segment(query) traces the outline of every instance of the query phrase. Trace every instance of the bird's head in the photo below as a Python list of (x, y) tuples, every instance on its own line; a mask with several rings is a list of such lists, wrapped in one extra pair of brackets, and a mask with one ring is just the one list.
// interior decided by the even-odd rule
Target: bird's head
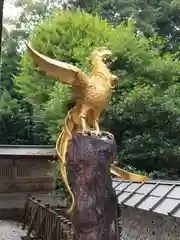
[(106, 58), (112, 55), (112, 53), (108, 48), (107, 50), (104, 46), (104, 48), (101, 48), (98, 53), (100, 57), (104, 60), (106, 60)]
[(97, 58), (101, 58), (103, 61), (107, 60), (108, 57), (112, 55), (112, 52), (108, 49), (105, 47), (100, 47), (102, 48), (98, 48), (93, 51), (91, 55), (91, 59)]

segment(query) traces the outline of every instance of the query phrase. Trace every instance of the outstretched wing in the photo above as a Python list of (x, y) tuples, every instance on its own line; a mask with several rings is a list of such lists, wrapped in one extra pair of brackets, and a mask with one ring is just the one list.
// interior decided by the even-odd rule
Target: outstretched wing
[(36, 51), (31, 45), (26, 42), (26, 45), (29, 53), (34, 63), (38, 65), (40, 69), (50, 76), (58, 79), (63, 83), (74, 86), (75, 87), (87, 87), (89, 80), (88, 76), (78, 68), (72, 65), (65, 62), (62, 62), (48, 57)]

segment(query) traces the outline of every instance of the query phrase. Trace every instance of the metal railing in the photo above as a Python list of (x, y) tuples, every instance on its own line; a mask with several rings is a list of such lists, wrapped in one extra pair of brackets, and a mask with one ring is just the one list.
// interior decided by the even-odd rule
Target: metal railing
[(65, 217), (61, 215), (63, 211), (63, 209), (59, 206), (54, 210), (51, 209), (49, 204), (42, 204), (40, 200), (36, 200), (35, 197), (28, 196), (25, 207), (25, 214), (23, 220), (23, 229), (27, 229), (27, 236), (32, 237), (34, 238), (32, 239), (53, 240), (74, 240), (76, 239), (76, 235), (73, 227), (71, 222)]

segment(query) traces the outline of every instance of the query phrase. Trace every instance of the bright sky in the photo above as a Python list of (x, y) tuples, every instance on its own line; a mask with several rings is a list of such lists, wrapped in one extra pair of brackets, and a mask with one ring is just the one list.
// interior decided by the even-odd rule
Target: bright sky
[(16, 8), (14, 5), (14, 0), (5, 0), (4, 4), (4, 8), (3, 15), (4, 13), (4, 18), (15, 18), (19, 15), (20, 9), (21, 8)]
[[(17, 17), (22, 10), (21, 6), (20, 8), (19, 6), (18, 8), (14, 6), (14, 4), (15, 0), (5, 0), (4, 3), (4, 10), (3, 15), (4, 13), (4, 18), (13, 18), (13, 19)], [(66, 0), (62, 0), (62, 3), (66, 3), (68, 1)], [(39, 1), (37, 0), (33, 0), (33, 2)]]

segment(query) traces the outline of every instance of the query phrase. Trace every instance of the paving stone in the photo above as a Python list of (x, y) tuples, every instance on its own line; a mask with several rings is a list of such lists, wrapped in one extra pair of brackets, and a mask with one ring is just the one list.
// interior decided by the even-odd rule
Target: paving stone
[(4, 221), (0, 220), (0, 240), (21, 240), (21, 237), (26, 235), (26, 231), (25, 231), (21, 229), (21, 225), (19, 223), (12, 221)]

